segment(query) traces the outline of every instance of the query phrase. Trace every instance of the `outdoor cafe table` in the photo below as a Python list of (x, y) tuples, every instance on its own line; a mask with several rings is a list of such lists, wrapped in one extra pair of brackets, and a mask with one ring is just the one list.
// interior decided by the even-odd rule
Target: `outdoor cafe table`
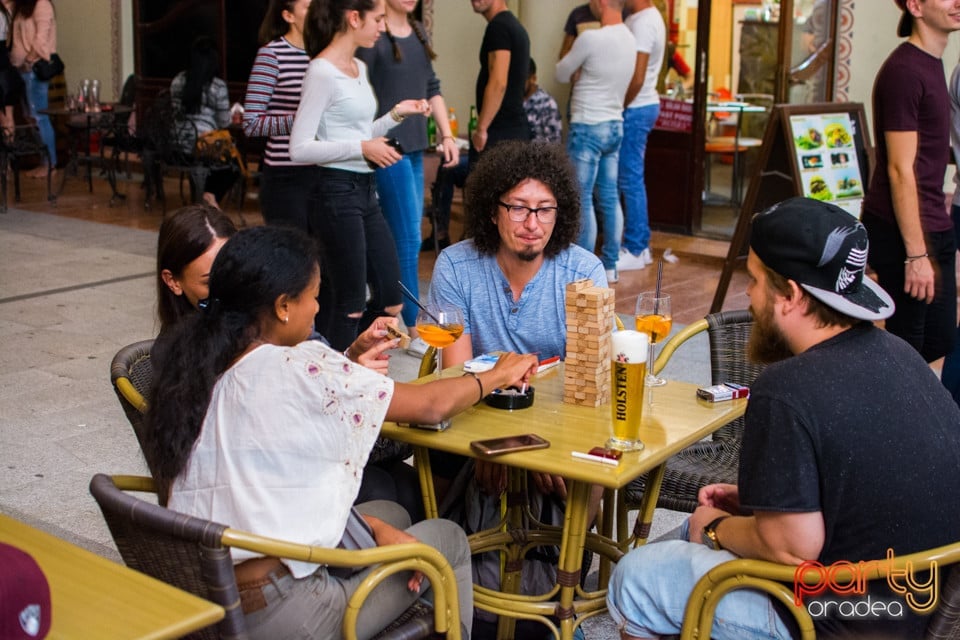
[[(382, 435), (413, 445), (428, 517), (438, 516), (428, 454), (429, 448), (475, 458), (470, 441), (529, 433), (535, 433), (550, 442), (549, 448), (505, 454), (494, 459), (513, 468), (507, 494), (521, 490), (522, 470), (560, 475), (568, 480), (568, 494), (563, 528), (545, 526), (539, 533), (525, 530), (530, 521), (520, 506), (508, 500), (507, 530), (480, 532), (470, 537), (472, 553), (507, 549), (508, 558), (520, 558), (527, 547), (559, 543), (558, 585), (546, 595), (518, 595), (519, 571), (504, 573), (501, 593), (475, 585), (475, 606), (500, 616), (498, 637), (512, 637), (513, 617), (556, 616), (560, 621), (561, 639), (572, 640), (576, 624), (605, 610), (605, 589), (587, 593), (578, 585), (585, 547), (615, 562), (622, 556), (621, 546), (607, 536), (587, 532), (587, 515), (592, 484), (617, 491), (645, 472), (652, 472), (642, 510), (652, 514), (666, 460), (744, 413), (747, 400), (712, 403), (696, 398), (696, 385), (674, 381), (652, 390), (653, 405), (645, 403), (640, 435), (645, 446), (642, 451), (624, 453), (617, 467), (572, 457), (574, 451), (584, 452), (604, 443), (611, 434), (610, 404), (588, 407), (563, 403), (563, 365), (532, 378), (536, 398), (531, 408), (514, 411), (496, 409), (481, 403), (452, 418), (451, 427), (442, 433), (385, 422)], [(444, 377), (462, 375), (462, 367), (453, 367), (443, 372)], [(609, 533), (609, 524), (602, 529)]]
[(19, 548), (32, 556), (43, 571), (51, 591), (51, 627), (47, 638), (148, 638), (152, 639), (177, 638), (215, 623), (224, 617), (224, 608), (116, 563), (4, 515), (0, 514), (0, 541)]

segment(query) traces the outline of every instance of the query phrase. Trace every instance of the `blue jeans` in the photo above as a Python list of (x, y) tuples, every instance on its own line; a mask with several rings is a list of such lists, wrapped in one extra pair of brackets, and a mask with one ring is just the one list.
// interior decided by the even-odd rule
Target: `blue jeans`
[[(325, 299), (325, 287), (332, 292), (333, 308), (330, 313), (319, 312), (327, 319), (316, 329), (326, 337), (334, 349), (342, 352), (356, 339), (357, 335), (377, 317), (386, 314), (385, 308), (402, 304), (396, 249), (392, 235), (378, 204), (373, 173), (361, 173), (324, 167), (318, 167), (320, 179), (310, 223), (312, 229), (316, 229), (321, 252), (321, 299)], [(366, 299), (366, 286), (370, 288), (370, 299)], [(363, 317), (350, 317), (360, 311)]]
[(25, 93), (30, 111), (29, 115), (36, 119), (37, 124), (41, 138), (48, 150), (51, 167), (57, 167), (57, 158), (55, 133), (48, 115), (38, 114), (39, 110), (48, 108), (48, 98), (49, 82), (37, 80), (32, 70), (20, 73), (25, 83)]
[[(389, 167), (376, 170), (377, 190), (382, 211), (392, 231), (399, 263), (401, 282), (415, 295), (419, 296), (418, 285), (418, 263), (421, 240), (421, 224), (424, 196), (423, 154), (419, 151), (405, 154), (401, 160)], [(417, 309), (413, 303), (405, 303), (402, 313), (403, 320), (406, 326), (411, 327), (415, 326)]]
[[(960, 406), (960, 325), (958, 325), (957, 332), (957, 337), (954, 348), (945, 358), (942, 368), (942, 383), (951, 393), (956, 403)], [(954, 224), (954, 230), (957, 247), (960, 248), (960, 215), (960, 206), (953, 205), (951, 209), (951, 214)]]
[(614, 269), (618, 260), (623, 223), (623, 216), (617, 186), (619, 151), (623, 135), (623, 123), (619, 121), (609, 121), (591, 125), (573, 122), (570, 126), (567, 148), (576, 170), (580, 186), (582, 226), (577, 244), (589, 251), (594, 252), (598, 232), (592, 197), (595, 187), (603, 221), (603, 242), (600, 256), (605, 269)]
[[(679, 531), (683, 539), (654, 542), (632, 550), (617, 563), (610, 580), (607, 597), (608, 613), (620, 629), (633, 636), (644, 637), (679, 634), (687, 601), (697, 581), (712, 568), (737, 556), (725, 550), (715, 551), (702, 544), (687, 542), (688, 520)], [(751, 638), (791, 638), (790, 632), (777, 613), (770, 598), (757, 591), (737, 590), (720, 599), (715, 615), (710, 637), (719, 640), (739, 640)]]
[(619, 190), (623, 197), (625, 218), (625, 226), (623, 245), (632, 255), (638, 255), (650, 245), (650, 232), (647, 193), (645, 183), (645, 151), (649, 134), (653, 128), (659, 114), (659, 104), (630, 108), (624, 110), (623, 139), (620, 153), (618, 182)]

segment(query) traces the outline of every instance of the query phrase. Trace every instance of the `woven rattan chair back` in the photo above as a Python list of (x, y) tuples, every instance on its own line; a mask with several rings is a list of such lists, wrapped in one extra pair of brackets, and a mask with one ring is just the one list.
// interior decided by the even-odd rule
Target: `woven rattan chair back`
[[(711, 384), (730, 382), (750, 386), (762, 370), (764, 365), (751, 362), (747, 355), (747, 349), (752, 331), (753, 321), (751, 313), (745, 309), (715, 313), (707, 316), (710, 351)], [(722, 442), (734, 448), (738, 451), (743, 429), (743, 418), (739, 418), (716, 431), (712, 439), (716, 442)]]
[[(110, 476), (98, 474), (91, 480), (90, 491), (99, 506), (120, 554), (127, 566), (188, 592), (223, 606), (227, 614), (220, 623), (187, 636), (196, 640), (241, 639), (247, 637), (246, 630), (229, 550), (221, 545), (221, 538), (226, 526), (177, 513), (131, 495), (120, 489)], [(152, 485), (146, 478), (137, 490), (152, 491)]]
[(144, 439), (144, 415), (147, 405), (146, 399), (153, 381), (153, 369), (150, 358), (150, 352), (155, 340), (145, 340), (125, 346), (115, 355), (111, 363), (111, 381), (126, 416), (133, 428), (142, 450)]

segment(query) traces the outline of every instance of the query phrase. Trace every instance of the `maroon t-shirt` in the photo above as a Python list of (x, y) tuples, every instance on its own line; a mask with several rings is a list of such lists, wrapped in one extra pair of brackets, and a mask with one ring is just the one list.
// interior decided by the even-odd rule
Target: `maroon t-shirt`
[(864, 212), (895, 223), (889, 176), (887, 170), (888, 156), (884, 133), (890, 131), (918, 131), (918, 149), (914, 167), (919, 195), (921, 225), (925, 232), (950, 231), (953, 227), (946, 209), (943, 184), (950, 151), (950, 102), (942, 61), (906, 41), (893, 51), (878, 72), (873, 91), (873, 112), (876, 141), (876, 166), (863, 206)]

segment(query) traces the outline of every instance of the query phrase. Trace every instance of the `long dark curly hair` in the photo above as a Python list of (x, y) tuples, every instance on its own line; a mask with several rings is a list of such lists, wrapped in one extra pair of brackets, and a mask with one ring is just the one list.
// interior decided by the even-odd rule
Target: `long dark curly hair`
[(549, 187), (558, 203), (557, 217), (551, 237), (544, 250), (545, 257), (553, 257), (576, 241), (580, 228), (580, 195), (575, 170), (565, 150), (561, 145), (537, 141), (504, 141), (485, 151), (468, 177), (465, 189), (465, 236), (473, 238), (477, 250), (482, 254), (495, 254), (500, 246), (499, 230), (494, 222), (500, 202), (506, 193), (527, 179), (535, 179)]
[(284, 294), (295, 297), (304, 291), (318, 267), (315, 243), (301, 232), (290, 228), (263, 226), (240, 231), (224, 245), (214, 261), (210, 276), (210, 296), (203, 311), (186, 318), (177, 325), (166, 362), (155, 384), (149, 403), (144, 453), (157, 485), (162, 503), (166, 504), (172, 483), (185, 467), (201, 429), (217, 379), (258, 338), (261, 325), (273, 312), (276, 299)]
[(310, 3), (304, 26), (304, 39), (305, 49), (309, 57), (313, 58), (329, 45), (336, 34), (347, 30), (346, 13), (350, 11), (359, 11), (361, 18), (376, 7), (376, 0), (318, 0)]

